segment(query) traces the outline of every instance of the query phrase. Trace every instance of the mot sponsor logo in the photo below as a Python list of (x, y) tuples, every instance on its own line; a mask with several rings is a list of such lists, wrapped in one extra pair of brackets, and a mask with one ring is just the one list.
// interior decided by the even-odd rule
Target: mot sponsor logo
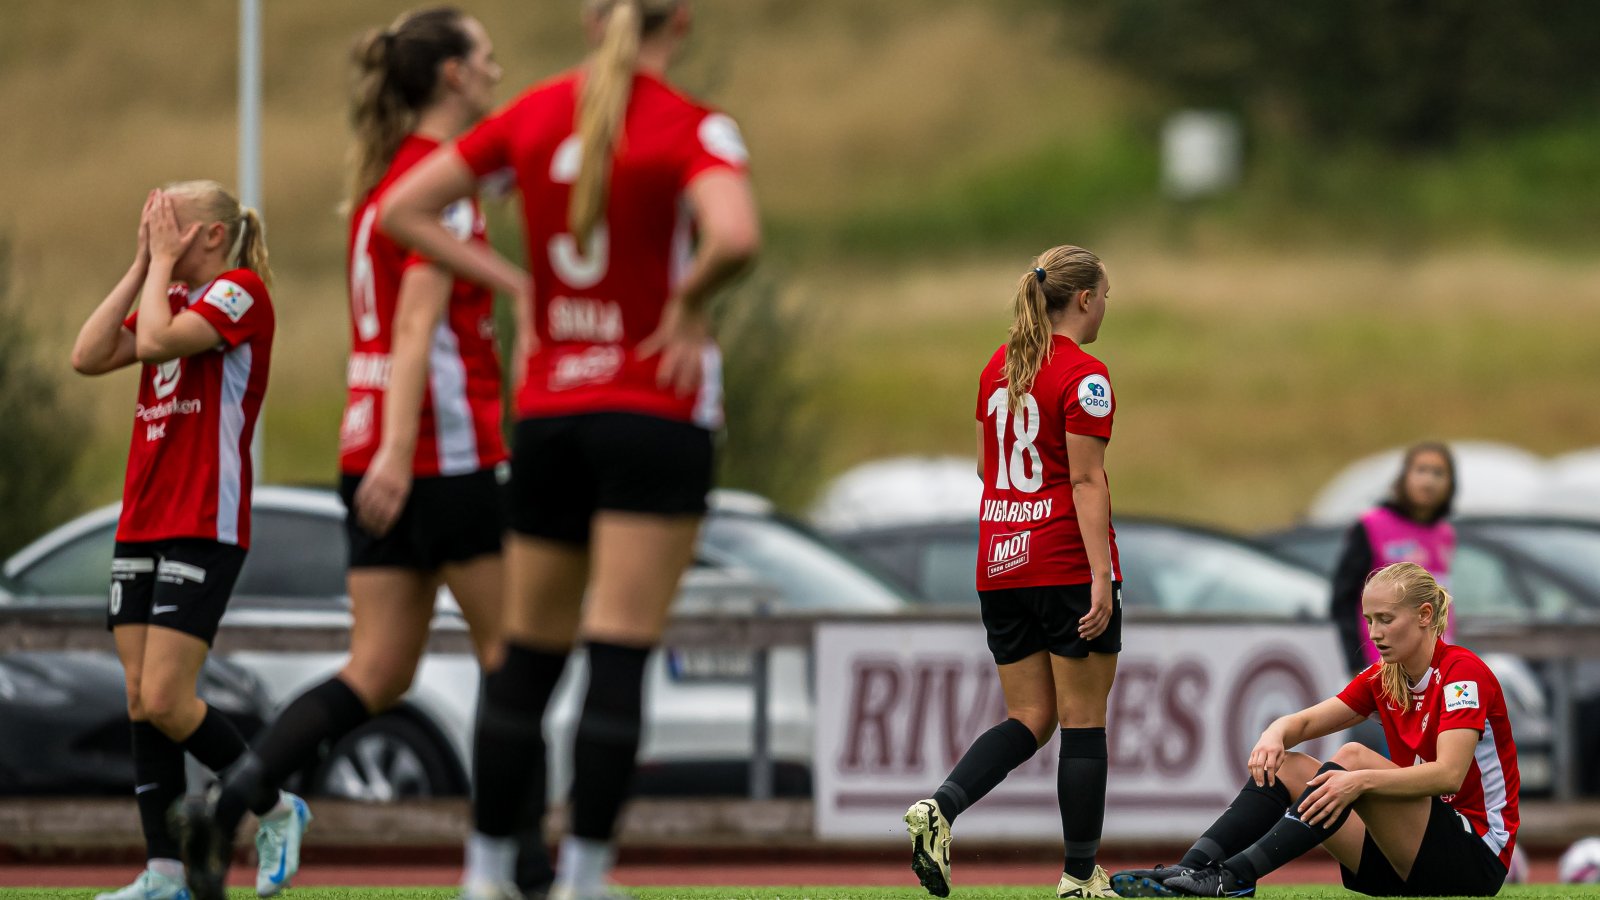
[(1019, 532), (994, 535), (990, 541), (987, 560), (987, 573), (991, 578), (1027, 564), (1029, 560), (1029, 550), (1031, 542), (1031, 530)]

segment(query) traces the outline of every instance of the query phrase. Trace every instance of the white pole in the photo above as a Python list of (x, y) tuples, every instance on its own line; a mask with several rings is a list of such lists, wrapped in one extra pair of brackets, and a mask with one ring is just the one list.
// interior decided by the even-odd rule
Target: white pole
[[(238, 170), (238, 189), (240, 204), (260, 210), (261, 204), (260, 110), (261, 106), (260, 0), (239, 0), (239, 34), (238, 117), (239, 121)], [(264, 417), (258, 418), (251, 449), (254, 480), (260, 483), (262, 470)]]

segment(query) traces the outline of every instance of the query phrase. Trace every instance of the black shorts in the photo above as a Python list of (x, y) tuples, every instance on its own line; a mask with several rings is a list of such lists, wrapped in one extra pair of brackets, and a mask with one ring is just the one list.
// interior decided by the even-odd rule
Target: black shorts
[(151, 542), (115, 542), (112, 567), (107, 622), (108, 630), (121, 625), (139, 624), (166, 627), (212, 643), (246, 557), (246, 551), (238, 546), (200, 538), (180, 538)]
[(676, 516), (704, 515), (714, 472), (713, 432), (691, 424), (631, 413), (596, 413), (579, 415), (522, 419), (515, 427), (511, 483), (510, 526), (517, 532), (534, 537), (580, 545), (588, 544), (592, 517), (599, 509)]
[(1497, 895), (1506, 877), (1507, 870), (1483, 839), (1475, 834), (1467, 820), (1439, 798), (1433, 797), (1427, 826), (1409, 877), (1402, 879), (1368, 833), (1362, 849), (1359, 871), (1353, 872), (1341, 865), (1343, 884), (1347, 889), (1373, 896), (1454, 896), (1485, 897)]
[(345, 519), (350, 568), (397, 568), (430, 572), (448, 564), (501, 553), (504, 527), (504, 498), (495, 467), (461, 475), (415, 478), (405, 504), (390, 531), (379, 537), (360, 525), (354, 510), (354, 496), (362, 477), (348, 474), (341, 476), (340, 493), (347, 510)]
[(1120, 580), (1112, 583), (1114, 606), (1106, 630), (1095, 639), (1086, 641), (1078, 636), (1078, 622), (1090, 610), (1090, 584), (1012, 588), (979, 591), (981, 612), (989, 647), (997, 665), (1014, 663), (1042, 650), (1061, 657), (1084, 658), (1091, 653), (1119, 653), (1121, 649), (1122, 598)]

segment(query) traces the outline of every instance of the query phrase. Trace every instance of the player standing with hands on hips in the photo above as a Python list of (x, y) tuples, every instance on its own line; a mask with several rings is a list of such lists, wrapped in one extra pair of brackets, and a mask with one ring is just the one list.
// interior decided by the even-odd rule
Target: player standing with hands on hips
[[(1500, 684), (1475, 653), (1444, 641), (1451, 596), (1424, 568), (1406, 561), (1380, 569), (1367, 580), (1362, 600), (1363, 617), (1381, 660), (1361, 672), (1337, 696), (1274, 721), (1262, 734), (1248, 760), (1249, 779), (1235, 800), (1176, 865), (1117, 873), (1113, 881), (1121, 897), (1253, 896), (1259, 879), (1321, 844), (1339, 863), (1345, 888), (1373, 896), (1495, 896), (1506, 878), (1518, 832), (1520, 780), (1516, 749)], [(1382, 723), (1389, 754), (1387, 758), (1357, 743), (1346, 743), (1325, 764), (1291, 748), (1351, 727), (1373, 715)]]
[(1121, 642), (1120, 574), (1104, 461), (1116, 404), (1105, 366), (1081, 348), (1098, 338), (1110, 286), (1103, 264), (1091, 251), (1062, 245), (1040, 255), (1018, 282), (1009, 341), (997, 350), (981, 374), (976, 410), (978, 450), (984, 482), (976, 579), (983, 620), (1007, 705), (1007, 720), (979, 736), (932, 797), (913, 804), (905, 817), (913, 845), (912, 868), (927, 891), (942, 898), (950, 893), (950, 824), (1045, 744), (1059, 724), (1061, 741), (1057, 788), (1065, 848), (1064, 872), (1057, 886), (1058, 897), (1114, 897), (1105, 871), (1095, 861), (1103, 822), (1107, 771), (1106, 713)]
[[(147, 849), (147, 869), (127, 888), (99, 895), (99, 900), (187, 900), (179, 842), (167, 823), (168, 810), (186, 791), (184, 752), (217, 773), (246, 753), (246, 741), (229, 720), (196, 696), (196, 682), (249, 549), (253, 475), (250, 448), (268, 379), (275, 324), (263, 227), (259, 217), (213, 181), (187, 181), (150, 192), (141, 217), (135, 263), (80, 329), (71, 360), (77, 372), (97, 376), (142, 362), (138, 399), (112, 566), (108, 621), (125, 674), (139, 815)], [(274, 792), (252, 807), (262, 818), (258, 840), (278, 841), (304, 804), (298, 797)]]
[[(643, 673), (693, 549), (712, 479), (713, 430), (721, 426), (720, 356), (710, 336), (707, 301), (753, 260), (760, 235), (742, 140), (732, 120), (683, 95), (663, 79), (690, 30), (689, 9), (683, 0), (586, 0), (582, 19), (595, 50), (580, 67), (543, 82), (411, 171), (388, 194), (380, 209), (381, 227), (441, 266), (516, 297), (519, 386), (510, 497), (504, 663), (485, 680), (475, 747), (474, 831), (467, 844), (464, 897), (509, 899), (514, 829), (529, 798), (542, 802), (546, 763), (541, 719), (575, 642), (584, 643), (590, 676), (575, 736), (570, 833), (562, 843), (553, 898), (607, 897), (617, 815), (629, 794), (641, 735)], [(482, 245), (456, 242), (438, 222), (441, 210), (474, 192), (480, 179), (509, 169), (521, 193), (529, 273)]]

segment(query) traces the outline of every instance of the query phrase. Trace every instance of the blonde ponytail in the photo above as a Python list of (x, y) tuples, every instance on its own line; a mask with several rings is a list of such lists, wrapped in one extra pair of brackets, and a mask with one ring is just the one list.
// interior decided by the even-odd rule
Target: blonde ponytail
[(1095, 254), (1080, 247), (1065, 245), (1048, 250), (1035, 259), (1033, 268), (1019, 279), (1013, 302), (1013, 322), (1009, 331), (1003, 370), (1007, 380), (1008, 406), (1013, 413), (1017, 410), (1023, 394), (1030, 390), (1036, 377), (1053, 350), (1054, 317), (1062, 313), (1080, 292), (1097, 290), (1104, 275), (1102, 264)]
[[(1433, 615), (1429, 626), (1436, 638), (1443, 636), (1447, 629), (1452, 602), (1451, 595), (1426, 569), (1410, 561), (1390, 565), (1376, 571), (1368, 577), (1364, 591), (1379, 586), (1391, 588), (1400, 604), (1419, 610), (1424, 604), (1433, 606)], [(1402, 708), (1410, 701), (1411, 686), (1398, 662), (1382, 662), (1379, 675), (1384, 693), (1393, 704)]]
[(614, 152), (624, 123), (634, 75), (643, 25), (643, 13), (637, 0), (619, 0), (612, 4), (606, 19), (604, 37), (583, 82), (577, 109), (577, 132), (581, 145), (580, 167), (569, 201), (568, 227), (581, 252), (586, 252), (591, 233), (603, 214), (607, 198), (609, 175)]
[(238, 249), (234, 257), (234, 265), (254, 272), (270, 290), (272, 284), (272, 277), (268, 260), (268, 252), (265, 240), (264, 226), (258, 212), (254, 208), (246, 207), (240, 211), (239, 234), (234, 242)]

